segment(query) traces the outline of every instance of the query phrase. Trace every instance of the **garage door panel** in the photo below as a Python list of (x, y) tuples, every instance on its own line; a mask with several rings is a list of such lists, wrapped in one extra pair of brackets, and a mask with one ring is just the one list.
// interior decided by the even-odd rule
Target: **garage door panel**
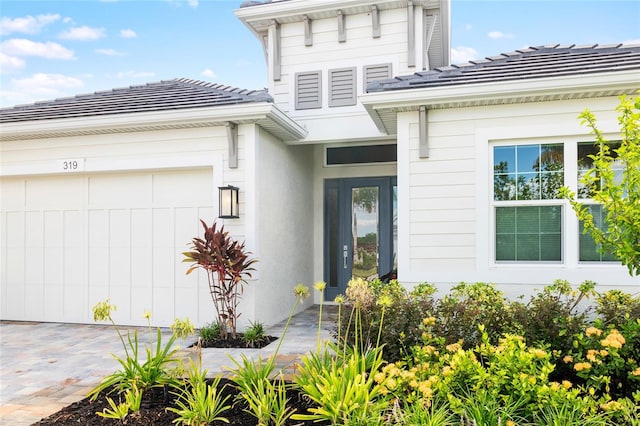
[(109, 296), (111, 303), (117, 305), (117, 311), (114, 313), (118, 315), (118, 321), (126, 323), (130, 323), (131, 320), (138, 320), (142, 319), (142, 312), (135, 316), (133, 315), (138, 313), (131, 313), (131, 300), (130, 302), (131, 295), (129, 287), (113, 287), (110, 287)]
[(64, 258), (64, 270), (63, 272), (65, 285), (86, 285), (85, 260), (85, 252), (83, 248), (77, 247), (70, 247), (65, 249)]
[(174, 245), (173, 230), (172, 209), (166, 208), (162, 209), (158, 208), (152, 210), (152, 221), (153, 243), (153, 247), (171, 247)]
[(152, 276), (152, 253), (151, 248), (131, 248), (131, 283), (132, 287), (145, 288), (151, 288)]
[(130, 247), (131, 243), (130, 214), (129, 210), (120, 209), (118, 210), (109, 210), (109, 221), (108, 225), (109, 229), (109, 247), (126, 248)]
[(175, 292), (175, 304), (176, 308), (175, 312), (175, 316), (179, 318), (190, 317), (188, 318), (195, 319), (197, 316), (197, 305), (192, 302), (197, 299), (198, 293), (197, 288), (189, 287), (183, 287)]
[(132, 315), (134, 316), (138, 315), (141, 319), (145, 312), (151, 312), (153, 321), (155, 321), (155, 314), (153, 307), (153, 293), (151, 287), (145, 288), (135, 287), (131, 289), (131, 307)]
[(19, 319), (23, 319), (25, 314), (24, 309), (25, 294), (25, 290), (24, 285), (21, 284), (21, 281), (9, 281), (11, 284), (7, 287), (6, 292), (6, 296), (9, 302), (6, 306), (6, 314), (14, 318)]
[(65, 284), (64, 297), (64, 317), (66, 321), (80, 322), (89, 316), (87, 311), (88, 309), (88, 299), (86, 286), (80, 285), (71, 285)]
[[(175, 230), (175, 240), (177, 245), (179, 246), (183, 243), (186, 252), (191, 241), (195, 236), (199, 236), (201, 233), (202, 227), (199, 222), (198, 212), (198, 208), (175, 208), (175, 222), (174, 226)], [(205, 223), (209, 221), (205, 219)]]
[(155, 288), (172, 288), (174, 281), (173, 277), (174, 271), (175, 252), (173, 247), (155, 247), (153, 253), (153, 284)]
[(22, 179), (3, 178), (0, 182), (0, 200), (3, 210), (7, 211), (24, 209), (26, 203), (25, 192), (26, 181)]
[(44, 266), (43, 259), (44, 249), (41, 245), (40, 247), (26, 247), (24, 253), (25, 262), (24, 279), (26, 285), (43, 285), (44, 281)]
[(174, 307), (174, 294), (172, 288), (154, 288), (153, 297), (153, 311), (152, 311), (154, 322), (164, 325), (170, 325), (175, 320)]
[(153, 240), (152, 235), (152, 209), (133, 209), (130, 211), (131, 225), (131, 247), (140, 248), (149, 248)]
[(108, 213), (106, 210), (89, 210), (88, 217), (88, 241), (89, 247), (108, 247), (109, 243)]
[(7, 226), (6, 231), (6, 236), (2, 238), (5, 239), (7, 247), (15, 248), (18, 247), (24, 247), (25, 243), (25, 218), (23, 212), (6, 212), (6, 222)]
[(42, 212), (38, 211), (26, 211), (25, 214), (25, 243), (27, 247), (43, 247), (43, 238), (44, 234), (43, 221), (43, 216)]
[(127, 288), (130, 286), (131, 266), (131, 258), (128, 248), (111, 247), (109, 253), (109, 285), (121, 287), (126, 286)]
[(49, 209), (53, 210), (63, 208), (71, 209), (82, 208), (84, 204), (84, 192), (85, 178), (80, 175), (76, 176), (50, 176), (27, 179), (26, 186), (26, 204), (31, 209)]
[(25, 318), (44, 318), (44, 306), (45, 302), (44, 295), (44, 287), (42, 284), (38, 285), (31, 285), (27, 283), (25, 287)]
[[(144, 325), (143, 311), (152, 310), (154, 324), (170, 325), (178, 312), (201, 324), (201, 306), (206, 306), (205, 319), (213, 319), (213, 306), (210, 300), (205, 276), (200, 274), (184, 275), (188, 266), (182, 262), (182, 254), (193, 237), (201, 234), (200, 217), (210, 223), (216, 214), (213, 208), (213, 200), (217, 193), (213, 184), (212, 168), (158, 172), (36, 177), (2, 180), (3, 199), (2, 224), (2, 318), (55, 321), (93, 322), (91, 307), (109, 297), (118, 307), (116, 320), (126, 324)], [(6, 209), (9, 205), (17, 207), (13, 211)]]
[(89, 177), (89, 195), (88, 200), (91, 208), (121, 208), (144, 207), (148, 205), (152, 202), (150, 189), (151, 179), (147, 174), (110, 174), (98, 175)]
[(64, 247), (73, 248), (81, 247), (85, 245), (84, 237), (85, 239), (84, 222), (84, 213), (78, 210), (67, 210), (63, 212), (64, 221), (63, 230), (63, 243)]
[(106, 247), (96, 247), (88, 249), (88, 253), (89, 287), (103, 287), (108, 288), (109, 270), (108, 254), (110, 250)]
[(44, 290), (44, 300), (46, 301), (44, 305), (44, 315), (47, 320), (52, 321), (63, 321), (64, 319), (63, 310), (64, 306), (63, 293), (63, 289), (62, 285), (54, 285), (45, 283)]
[(63, 248), (63, 228), (62, 211), (46, 211), (43, 213), (44, 217), (44, 243), (45, 247)]
[(186, 205), (191, 206), (195, 204), (205, 205), (210, 203), (211, 195), (214, 191), (213, 182), (210, 171), (204, 170), (191, 170), (178, 173), (173, 172), (159, 173), (154, 174), (153, 179), (153, 199), (155, 205), (182, 206)]
[(42, 260), (44, 265), (44, 281), (45, 285), (55, 285), (60, 286), (63, 282), (63, 253), (60, 247), (44, 247), (44, 256)]

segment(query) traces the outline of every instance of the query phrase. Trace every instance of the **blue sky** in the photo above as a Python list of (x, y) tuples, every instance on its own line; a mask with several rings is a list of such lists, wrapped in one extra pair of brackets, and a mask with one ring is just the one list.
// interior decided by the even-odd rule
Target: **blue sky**
[[(266, 68), (260, 44), (232, 13), (242, 1), (202, 0), (148, 0), (144, 1), (94, 0), (0, 0), (0, 105), (4, 107), (179, 77), (191, 78), (244, 88), (261, 88), (266, 86)], [(529, 46), (547, 44), (640, 43), (640, 0), (452, 0), (452, 62), (459, 63)]]

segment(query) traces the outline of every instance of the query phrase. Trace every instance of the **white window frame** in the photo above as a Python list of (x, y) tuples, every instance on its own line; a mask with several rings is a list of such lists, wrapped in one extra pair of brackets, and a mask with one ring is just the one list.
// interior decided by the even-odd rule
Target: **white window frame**
[[(494, 198), (494, 173), (493, 169), (494, 159), (494, 147), (534, 145), (562, 144), (563, 148), (564, 168), (563, 166), (564, 180), (564, 184), (567, 185), (567, 144), (559, 141), (546, 141), (521, 139), (517, 141), (506, 141), (498, 143), (493, 143), (489, 145), (490, 149), (489, 156), (490, 179), (489, 196), (491, 227), (490, 237), (491, 239), (491, 249), (489, 255), (494, 266), (507, 265), (561, 265), (566, 263), (566, 252), (565, 248), (567, 244), (566, 235), (566, 213), (567, 207), (566, 202), (560, 199), (516, 200), (496, 201)], [(535, 207), (538, 206), (560, 206), (562, 211), (560, 227), (561, 231), (561, 242), (560, 261), (544, 260), (536, 261), (500, 260), (496, 260), (496, 209), (499, 207)]]

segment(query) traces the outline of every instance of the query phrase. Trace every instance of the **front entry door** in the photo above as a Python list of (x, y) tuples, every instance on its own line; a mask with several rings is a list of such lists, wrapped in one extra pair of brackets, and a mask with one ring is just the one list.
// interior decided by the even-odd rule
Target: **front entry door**
[(325, 280), (327, 284), (325, 295), (326, 300), (332, 300), (339, 294), (344, 294), (349, 280), (353, 277), (372, 279), (386, 275), (396, 268), (396, 237), (397, 233), (396, 212), (397, 205), (396, 200), (397, 187), (395, 177), (371, 177), (327, 180), (325, 184)]

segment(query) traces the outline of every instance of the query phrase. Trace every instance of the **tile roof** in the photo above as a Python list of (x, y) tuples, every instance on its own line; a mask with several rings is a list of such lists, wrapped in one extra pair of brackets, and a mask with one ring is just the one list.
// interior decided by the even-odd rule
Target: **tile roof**
[(273, 102), (273, 98), (264, 90), (248, 90), (195, 80), (181, 78), (116, 89), (69, 97), (0, 109), (0, 123), (69, 118), (172, 110), (213, 107), (256, 102)]
[(416, 88), (426, 88), (481, 83), (521, 80), (560, 76), (590, 74), (626, 70), (639, 70), (638, 81), (640, 87), (640, 45), (595, 45), (586, 46), (566, 45), (558, 45), (531, 47), (463, 64), (436, 68), (432, 70), (370, 83), (367, 88), (367, 93)]

